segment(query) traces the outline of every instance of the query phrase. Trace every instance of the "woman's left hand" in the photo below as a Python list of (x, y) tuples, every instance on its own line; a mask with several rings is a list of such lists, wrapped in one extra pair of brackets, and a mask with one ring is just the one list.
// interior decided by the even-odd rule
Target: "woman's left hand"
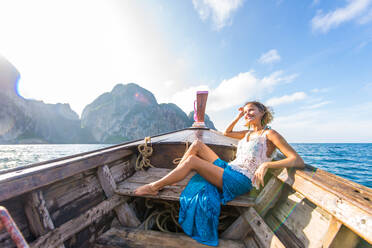
[(264, 188), (264, 177), (268, 169), (268, 164), (265, 162), (258, 167), (255, 173), (253, 178), (253, 182), (251, 183), (255, 184), (258, 180), (258, 186), (262, 185)]

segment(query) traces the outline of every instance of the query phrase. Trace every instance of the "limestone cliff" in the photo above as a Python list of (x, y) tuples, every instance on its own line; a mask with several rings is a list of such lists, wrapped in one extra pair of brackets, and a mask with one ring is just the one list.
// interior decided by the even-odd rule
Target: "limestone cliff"
[(82, 115), (82, 126), (90, 130), (98, 142), (107, 143), (116, 143), (141, 138), (184, 128), (191, 126), (190, 121), (185, 113), (178, 107), (174, 104), (158, 104), (153, 94), (145, 89), (133, 83), (125, 85), (117, 84), (111, 92), (105, 93), (100, 96), (85, 108)]
[(92, 136), (85, 130), (80, 127), (80, 120), (77, 114), (70, 108), (69, 104), (46, 104), (41, 101), (31, 100), (25, 99), (18, 95), (16, 91), (16, 86), (20, 76), (17, 70), (7, 61), (0, 56), (0, 143), (91, 143), (95, 142)]
[[(116, 85), (111, 92), (104, 93), (84, 108), (81, 120), (68, 104), (47, 104), (41, 101), (25, 99), (18, 95), (16, 91), (17, 85), (20, 75), (16, 69), (10, 63), (0, 56), (0, 143), (107, 143), (111, 144), (118, 143), (190, 127), (193, 122), (193, 112), (188, 116), (177, 106), (171, 103), (165, 104), (158, 104), (153, 94), (147, 90), (133, 83), (125, 85), (121, 84)], [(213, 124), (206, 115), (206, 123), (208, 127), (214, 128)]]

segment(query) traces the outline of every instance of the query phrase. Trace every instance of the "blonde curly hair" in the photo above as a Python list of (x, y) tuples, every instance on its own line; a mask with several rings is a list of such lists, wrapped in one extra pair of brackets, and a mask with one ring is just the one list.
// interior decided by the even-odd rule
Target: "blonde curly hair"
[[(243, 107), (244, 107), (249, 104), (252, 104), (256, 106), (260, 111), (264, 113), (263, 117), (262, 115), (261, 123), (264, 128), (267, 124), (268, 124), (273, 121), (274, 115), (273, 117), (274, 113), (272, 109), (273, 108), (268, 107), (261, 103), (257, 101), (248, 101), (250, 102), (246, 102)], [(246, 125), (249, 127), (249, 124)]]

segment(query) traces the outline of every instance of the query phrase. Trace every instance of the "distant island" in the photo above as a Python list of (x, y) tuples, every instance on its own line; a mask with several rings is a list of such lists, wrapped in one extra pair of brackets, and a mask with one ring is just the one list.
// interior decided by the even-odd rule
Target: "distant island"
[[(163, 104), (158, 104), (154, 94), (134, 83), (125, 84), (117, 84), (111, 91), (102, 94), (84, 108), (81, 118), (71, 109), (69, 104), (47, 104), (41, 101), (24, 99), (16, 94), (15, 88), (20, 75), (14, 66), (0, 56), (0, 144), (79, 144), (96, 143), (115, 144), (184, 128), (192, 126), (193, 121), (193, 111), (188, 115), (176, 105), (171, 103)], [(206, 115), (206, 125), (210, 128), (215, 129), (213, 122)]]

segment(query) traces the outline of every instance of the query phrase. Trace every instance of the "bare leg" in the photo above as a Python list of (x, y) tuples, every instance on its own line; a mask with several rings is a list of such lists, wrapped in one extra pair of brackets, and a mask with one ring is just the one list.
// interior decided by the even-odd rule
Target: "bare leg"
[(183, 156), (179, 164), (179, 165), (183, 163), (190, 155), (196, 155), (204, 160), (205, 160), (212, 163), (218, 158), (218, 156), (214, 151), (201, 141), (199, 140), (195, 140), (188, 149)]
[(221, 168), (213, 164), (194, 155), (190, 155), (177, 167), (173, 170), (167, 175), (161, 179), (150, 184), (145, 185), (136, 189), (135, 192), (136, 195), (156, 195), (160, 189), (161, 189), (165, 186), (170, 185), (174, 183), (182, 180), (193, 170), (197, 171), (198, 173), (208, 181), (222, 190), (222, 177), (224, 169)]

